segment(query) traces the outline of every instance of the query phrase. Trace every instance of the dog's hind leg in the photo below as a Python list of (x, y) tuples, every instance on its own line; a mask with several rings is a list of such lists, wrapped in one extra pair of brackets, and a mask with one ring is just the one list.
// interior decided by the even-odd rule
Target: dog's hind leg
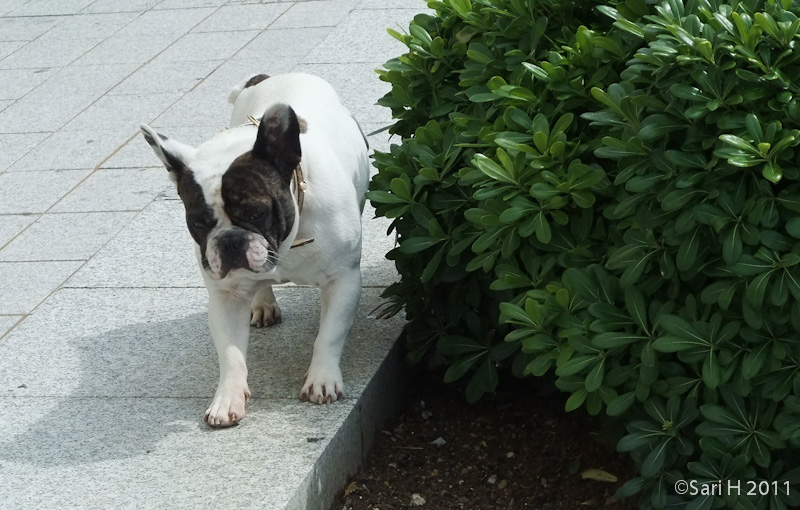
[(256, 292), (251, 305), (251, 318), (250, 325), (258, 328), (270, 326), (281, 323), (281, 311), (274, 295), (271, 284), (266, 283)]

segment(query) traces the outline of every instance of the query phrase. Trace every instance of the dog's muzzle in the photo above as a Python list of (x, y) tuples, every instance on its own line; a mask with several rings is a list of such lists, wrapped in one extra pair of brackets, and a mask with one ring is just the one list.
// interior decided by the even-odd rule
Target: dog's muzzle
[(256, 273), (267, 272), (274, 268), (277, 255), (264, 237), (259, 234), (237, 227), (233, 227), (215, 232), (208, 239), (206, 254), (212, 279), (219, 280), (224, 279), (231, 270), (240, 268)]

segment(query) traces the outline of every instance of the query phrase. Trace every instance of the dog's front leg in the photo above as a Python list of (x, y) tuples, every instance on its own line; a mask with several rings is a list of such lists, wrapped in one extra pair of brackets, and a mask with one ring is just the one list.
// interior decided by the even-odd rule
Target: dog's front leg
[(245, 402), (250, 398), (250, 391), (247, 382), (247, 373), (246, 358), (249, 335), (250, 313), (250, 305), (255, 289), (245, 288), (227, 289), (209, 285), (209, 326), (219, 360), (220, 374), (219, 384), (214, 399), (205, 414), (205, 420), (210, 426), (223, 427), (234, 425), (245, 416)]
[(320, 329), (314, 344), (312, 359), (300, 395), (300, 399), (318, 403), (330, 403), (335, 400), (342, 399), (344, 395), (344, 388), (340, 366), (341, 355), (349, 332), (357, 312), (361, 289), (361, 280), (360, 269), (357, 267), (336, 278), (320, 289), (321, 313)]

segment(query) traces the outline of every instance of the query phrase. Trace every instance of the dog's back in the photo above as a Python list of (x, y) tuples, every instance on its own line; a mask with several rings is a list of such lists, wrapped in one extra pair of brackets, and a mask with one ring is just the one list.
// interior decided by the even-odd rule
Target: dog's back
[(260, 75), (252, 75), (232, 90), (229, 96), (229, 100), (234, 106), (230, 123), (232, 127), (247, 122), (248, 114), (259, 118), (271, 104), (282, 102), (290, 105), (296, 110), (301, 105), (315, 106), (319, 108), (327, 108), (333, 105), (342, 105), (336, 92), (328, 82), (316, 76), (303, 73), (288, 73), (274, 76)]

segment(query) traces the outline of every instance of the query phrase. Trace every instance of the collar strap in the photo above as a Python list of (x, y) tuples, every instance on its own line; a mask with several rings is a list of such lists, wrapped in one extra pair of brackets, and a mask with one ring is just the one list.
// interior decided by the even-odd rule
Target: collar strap
[(301, 239), (297, 240), (297, 239), (291, 244), (290, 249), (300, 247), (314, 242), (314, 238), (310, 238), (308, 239)]
[[(304, 201), (305, 192), (307, 188), (307, 184), (303, 177), (302, 169), (299, 162), (294, 171), (293, 176), (297, 193), (298, 216), (302, 213)], [(290, 249), (306, 245), (314, 242), (314, 238), (306, 239), (295, 240), (290, 247)]]
[[(308, 186), (304, 178), (300, 164), (298, 163), (293, 173), (293, 178), (297, 192), (298, 217), (301, 213), (302, 214), (305, 192)], [(295, 240), (290, 247), (290, 249), (306, 245), (314, 242), (314, 238), (304, 239)], [(257, 127), (260, 125), (260, 120), (252, 116), (247, 116), (248, 122), (244, 125), (253, 125)]]
[(298, 213), (302, 214), (304, 199), (305, 192), (308, 186), (304, 179), (301, 167), (299, 162), (293, 173), (293, 177), (295, 185), (297, 192), (297, 197)]

